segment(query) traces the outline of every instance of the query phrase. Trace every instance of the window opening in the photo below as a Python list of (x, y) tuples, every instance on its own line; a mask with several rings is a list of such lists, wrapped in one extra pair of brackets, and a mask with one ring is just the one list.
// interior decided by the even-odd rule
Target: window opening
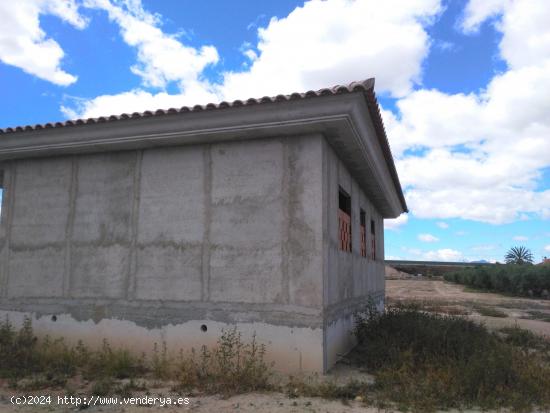
[(351, 224), (351, 197), (341, 188), (339, 188), (339, 208), (338, 212), (339, 232), (340, 250), (348, 252), (352, 252), (352, 246), (351, 239), (352, 241)]
[(367, 251), (366, 230), (366, 214), (365, 212), (362, 208), (360, 211), (360, 253), (362, 257), (367, 257)]

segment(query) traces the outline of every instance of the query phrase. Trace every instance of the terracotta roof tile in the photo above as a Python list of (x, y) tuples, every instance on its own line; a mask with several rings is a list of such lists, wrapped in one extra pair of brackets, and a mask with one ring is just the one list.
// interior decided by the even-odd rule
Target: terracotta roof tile
[(312, 98), (329, 95), (335, 95), (345, 93), (350, 93), (359, 91), (368, 92), (373, 92), (374, 82), (374, 78), (359, 82), (353, 82), (347, 85), (338, 85), (331, 88), (324, 88), (316, 91), (312, 90), (302, 93), (293, 93), (289, 95), (279, 95), (272, 97), (265, 96), (258, 99), (254, 98), (250, 98), (246, 100), (235, 100), (232, 102), (209, 103), (205, 105), (195, 105), (191, 107), (171, 108), (165, 110), (161, 109), (155, 111), (135, 112), (131, 114), (124, 113), (120, 115), (103, 116), (95, 118), (68, 120), (64, 122), (49, 123), (43, 124), (9, 127), (0, 130), (0, 134), (27, 131), (48, 128), (55, 128), (97, 123), (110, 122), (121, 120), (180, 113), (193, 112), (199, 112), (205, 110), (223, 109), (233, 107), (248, 106), (294, 100)]
[(380, 111), (374, 90), (374, 78), (370, 78), (363, 81), (358, 81), (345, 85), (339, 85), (329, 88), (324, 88), (316, 91), (312, 90), (302, 93), (293, 93), (289, 95), (279, 95), (272, 97), (265, 96), (259, 99), (251, 98), (244, 100), (236, 100), (229, 102), (209, 103), (205, 105), (185, 106), (180, 108), (160, 109), (155, 111), (135, 112), (131, 114), (124, 113), (120, 115), (103, 116), (95, 118), (68, 120), (61, 122), (11, 127), (0, 129), (0, 135), (46, 129), (76, 126), (150, 117), (165, 116), (193, 112), (199, 112), (207, 110), (221, 110), (233, 107), (251, 106), (261, 104), (271, 104), (277, 102), (316, 98), (326, 96), (358, 92), (363, 92), (367, 102), (369, 111), (375, 127), (377, 137), (381, 146), (393, 180), (398, 190), (400, 200), (405, 211), (407, 211), (406, 203), (403, 195), (386, 135)]

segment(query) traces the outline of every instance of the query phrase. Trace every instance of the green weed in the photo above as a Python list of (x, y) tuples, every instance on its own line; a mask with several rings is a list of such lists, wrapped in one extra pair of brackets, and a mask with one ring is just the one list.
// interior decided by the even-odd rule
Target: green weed
[(495, 308), (491, 307), (484, 306), (477, 304), (475, 305), (474, 306), (474, 310), (478, 312), (480, 315), (485, 316), (499, 318), (506, 318), (509, 316), (505, 313)]
[(250, 343), (243, 343), (241, 333), (234, 329), (223, 331), (214, 350), (203, 346), (198, 353), (194, 348), (188, 356), (181, 355), (179, 363), (179, 389), (191, 389), (195, 388), (206, 393), (221, 393), (227, 396), (229, 395), (252, 391), (265, 390), (270, 388), (269, 381), (272, 366), (267, 364), (264, 360), (266, 350), (265, 346), (257, 343), (255, 334)]
[[(236, 328), (223, 332), (216, 346), (212, 348), (202, 347), (199, 353), (193, 351), (187, 355), (181, 354), (178, 360), (170, 356), (164, 343), (160, 351), (156, 344), (151, 359), (147, 360), (144, 355), (139, 357), (124, 348), (112, 348), (105, 339), (100, 350), (91, 350), (81, 342), (74, 346), (69, 346), (61, 339), (53, 340), (48, 337), (39, 340), (34, 336), (31, 319), (25, 319), (22, 329), (16, 330), (8, 320), (0, 324), (0, 378), (7, 378), (11, 387), (29, 390), (63, 386), (69, 378), (79, 374), (86, 380), (93, 380), (92, 393), (102, 395), (113, 393), (129, 394), (138, 388), (134, 379), (138, 377), (150, 377), (163, 380), (178, 380), (177, 389), (195, 389), (209, 393), (222, 393), (226, 395), (271, 388), (269, 382), (272, 372), (271, 366), (264, 362), (266, 347), (257, 342), (255, 334), (250, 342), (245, 343)], [(131, 379), (121, 385), (119, 380)]]
[(528, 310), (527, 313), (529, 316), (525, 318), (530, 319), (537, 320), (541, 321), (550, 322), (550, 313), (541, 311), (533, 310)]
[(420, 412), (426, 412), (438, 409), (480, 407), (484, 409), (507, 407), (517, 411), (529, 411), (534, 407), (548, 408), (550, 404), (550, 367), (543, 351), (536, 346), (525, 352), (519, 344), (528, 342), (516, 333), (503, 337), (489, 331), (482, 325), (460, 317), (446, 316), (418, 311), (418, 307), (404, 306), (393, 306), (381, 315), (369, 308), (358, 319), (355, 332), (360, 344), (349, 357), (354, 363), (365, 368), (376, 376), (375, 385), (372, 389), (376, 398), (395, 402), (399, 408)]

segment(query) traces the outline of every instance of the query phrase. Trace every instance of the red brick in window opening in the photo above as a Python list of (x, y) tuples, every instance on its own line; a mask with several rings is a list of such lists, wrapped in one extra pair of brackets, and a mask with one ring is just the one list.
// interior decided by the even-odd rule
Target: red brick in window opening
[(351, 219), (349, 215), (343, 211), (339, 209), (338, 213), (339, 221), (339, 231), (340, 249), (347, 252), (351, 252)]
[(339, 226), (339, 234), (340, 248), (342, 251), (351, 252), (352, 250), (352, 241), (351, 218), (351, 198), (347, 192), (340, 187), (339, 190), (338, 218)]

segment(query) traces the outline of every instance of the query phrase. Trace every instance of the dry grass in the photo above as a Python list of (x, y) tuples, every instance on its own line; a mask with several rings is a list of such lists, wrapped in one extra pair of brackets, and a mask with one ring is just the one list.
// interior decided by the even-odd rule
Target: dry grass
[(535, 310), (526, 310), (527, 316), (523, 317), (522, 318), (534, 320), (538, 320), (550, 323), (550, 313), (548, 312), (539, 311)]
[(510, 408), (515, 412), (528, 411), (535, 407), (550, 408), (550, 342), (518, 328), (504, 329), (497, 333), (491, 333), (484, 326), (460, 317), (442, 314), (454, 304), (442, 302), (424, 304), (437, 312), (427, 312), (425, 308), (400, 305), (391, 307), (381, 315), (368, 306), (359, 317), (355, 332), (360, 344), (346, 360), (354, 366), (365, 369), (373, 375), (376, 380), (352, 380), (338, 383), (334, 380), (314, 380), (310, 377), (291, 377), (284, 383), (274, 384), (272, 367), (263, 360), (267, 349), (257, 343), (255, 339), (245, 343), (236, 329), (225, 331), (214, 348), (204, 348), (174, 357), (169, 355), (164, 345), (156, 346), (152, 357), (136, 356), (123, 349), (112, 349), (106, 341), (100, 350), (90, 350), (81, 344), (72, 347), (59, 340), (36, 340), (29, 319), (18, 332), (7, 321), (0, 325), (0, 377), (7, 378), (16, 391), (59, 388), (72, 393), (72, 381), (78, 376), (90, 381), (89, 390), (96, 395), (117, 394), (127, 396), (159, 386), (186, 394), (220, 394), (224, 396), (259, 391), (281, 391), (291, 398), (303, 396), (342, 400), (345, 404), (354, 399), (379, 408), (396, 407), (406, 411), (427, 412), (439, 409), (479, 407), (483, 409)]
[[(93, 382), (92, 393), (103, 396), (108, 393), (127, 394), (136, 389), (135, 378), (148, 378), (175, 382), (174, 390), (198, 391), (206, 393), (220, 393), (226, 396), (246, 392), (270, 389), (269, 379), (272, 374), (272, 366), (267, 364), (264, 360), (266, 350), (263, 345), (259, 345), (254, 336), (250, 343), (244, 343), (239, 332), (235, 329), (224, 331), (219, 339), (216, 348), (210, 349), (204, 346), (198, 351), (194, 350), (187, 354), (181, 353), (178, 358), (169, 357), (164, 344), (159, 351), (156, 345), (152, 359), (147, 359), (145, 355), (137, 356), (125, 349), (113, 349), (105, 340), (100, 350), (91, 350), (81, 343), (75, 346), (69, 346), (62, 340), (52, 341), (49, 337), (39, 340), (34, 336), (30, 319), (26, 319), (21, 330), (15, 330), (8, 320), (0, 324), (0, 378), (7, 378), (14, 389), (27, 390), (50, 388), (64, 388), (68, 380), (80, 375), (84, 380)], [(118, 383), (126, 378), (131, 380), (122, 384)]]
[(507, 318), (508, 316), (506, 313), (496, 308), (477, 304), (474, 304), (474, 310), (478, 313), (483, 316), (501, 318)]
[[(533, 407), (550, 408), (550, 369), (548, 348), (531, 341), (514, 331), (510, 339), (510, 331), (503, 336), (490, 332), (483, 326), (462, 317), (447, 316), (419, 311), (418, 307), (394, 306), (382, 315), (367, 309), (367, 315), (359, 320), (356, 331), (360, 344), (351, 356), (354, 362), (365, 367), (376, 376), (376, 384), (372, 390), (378, 399), (394, 401), (400, 408), (421, 412), (433, 411), (439, 409), (480, 407), (484, 409), (497, 408), (511, 408), (515, 411), (531, 411)], [(526, 332), (527, 338), (532, 338), (533, 334)]]

